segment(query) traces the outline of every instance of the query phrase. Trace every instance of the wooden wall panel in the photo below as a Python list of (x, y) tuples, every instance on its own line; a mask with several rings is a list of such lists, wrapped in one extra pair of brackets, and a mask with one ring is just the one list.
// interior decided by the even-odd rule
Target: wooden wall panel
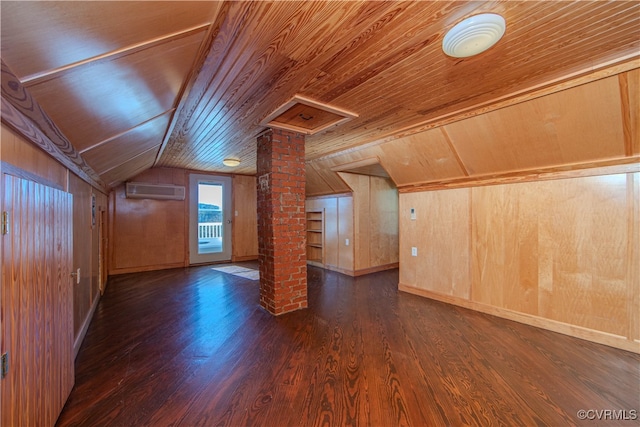
[(97, 209), (107, 209), (107, 197), (74, 174), (70, 173), (66, 168), (39, 148), (17, 135), (3, 124), (1, 128), (2, 134), (0, 149), (2, 156), (2, 160), (12, 167), (12, 172), (37, 182), (54, 188), (67, 190), (74, 195), (73, 221), (74, 225), (74, 269), (79, 267), (81, 271), (81, 283), (73, 285), (74, 299), (74, 328), (76, 343), (76, 350), (78, 350), (96, 304), (98, 295), (97, 273), (99, 266), (97, 239), (97, 230), (91, 227), (90, 197), (92, 193), (96, 195)]
[(625, 150), (622, 123), (622, 112), (618, 79), (614, 76), (516, 105), (443, 126), (469, 175), (518, 171), (559, 165), (625, 157)]
[[(108, 231), (107, 226), (108, 222), (104, 220), (102, 234), (100, 228), (101, 215), (107, 212), (108, 206), (108, 197), (101, 192), (93, 191), (96, 200), (95, 213), (95, 225), (92, 226), (92, 258), (93, 260), (91, 268), (91, 283), (92, 300), (97, 298), (106, 283), (100, 276), (101, 261), (104, 264), (107, 258), (105, 249), (99, 246), (105, 242), (101, 242), (101, 236), (108, 236)], [(103, 259), (99, 260), (102, 255)]]
[(628, 216), (632, 207), (627, 205), (627, 178), (624, 174), (547, 182), (524, 185), (546, 197), (530, 201), (529, 209), (537, 209), (540, 227), (538, 237), (540, 254), (538, 263), (539, 275), (539, 316), (627, 337), (629, 315), (627, 297), (627, 263), (636, 261), (631, 260), (628, 253), (630, 234)]
[(325, 212), (324, 223), (325, 233), (324, 237), (325, 251), (325, 264), (330, 266), (337, 267), (339, 263), (338, 262), (339, 245), (338, 244), (338, 206), (336, 198), (319, 199), (320, 200)]
[(398, 263), (398, 193), (391, 180), (380, 177), (371, 176), (369, 179), (370, 186), (369, 195), (369, 215), (370, 221), (369, 226), (370, 232), (369, 267), (375, 267), (383, 265)]
[[(338, 209), (338, 266), (341, 270), (354, 271), (354, 241), (353, 208), (353, 197), (337, 197)], [(348, 245), (346, 242), (347, 238), (349, 241)]]
[(387, 266), (398, 262), (398, 194), (392, 181), (387, 178), (339, 172), (339, 176), (346, 182), (353, 191), (354, 241), (354, 270), (361, 273), (374, 271), (379, 267)]
[(338, 255), (339, 251), (338, 238), (338, 205), (336, 197), (330, 197), (326, 198), (307, 199), (306, 204), (306, 211), (320, 211), (324, 210), (324, 264), (333, 267), (339, 267)]
[[(179, 267), (188, 265), (188, 200), (181, 201), (141, 199), (127, 199), (122, 185), (114, 190), (110, 199), (110, 217), (112, 241), (109, 268), (111, 274)], [(232, 190), (234, 210), (238, 212), (238, 216), (234, 216), (233, 259), (238, 260), (256, 259), (257, 255), (257, 205), (255, 177), (238, 175), (234, 177)], [(187, 170), (169, 168), (153, 168), (133, 178), (132, 181), (156, 184), (169, 184), (189, 187)]]
[(353, 192), (354, 238), (354, 269), (357, 270), (365, 269), (370, 267), (370, 214), (369, 210), (370, 198), (370, 189), (369, 176), (346, 173), (341, 172), (337, 174), (349, 185)]
[(531, 314), (538, 314), (539, 279), (538, 274), (538, 229), (536, 201), (540, 196), (535, 193), (535, 187), (506, 185), (474, 188), (472, 192), (473, 230), (472, 240), (473, 272), (473, 288), (471, 298), (475, 301)]
[[(353, 211), (353, 198), (345, 195), (341, 195), (333, 197), (328, 196), (313, 198), (307, 198), (306, 203), (306, 211), (324, 211), (324, 232), (323, 236), (324, 242), (324, 265), (329, 269), (342, 272), (346, 274), (354, 275), (354, 254)], [(345, 239), (349, 239), (349, 244), (347, 245)]]
[[(110, 219), (112, 226), (112, 258), (110, 263), (110, 274), (150, 270), (164, 268), (181, 267), (186, 265), (187, 236), (186, 227), (188, 220), (187, 201), (139, 199), (126, 199), (124, 184), (115, 189), (111, 198), (113, 205), (110, 210), (112, 214)], [(135, 177), (134, 181), (156, 184), (163, 183), (189, 187), (185, 170), (156, 168), (149, 170)]]
[(436, 128), (424, 132), (388, 142), (379, 146), (381, 152), (380, 161), (394, 181), (403, 185), (414, 183), (455, 178), (465, 176), (465, 172), (458, 160), (442, 128)]
[(233, 178), (233, 206), (234, 214), (232, 252), (233, 261), (253, 259), (257, 259), (258, 255), (257, 208), (257, 195), (256, 178), (252, 176), (235, 175)]
[[(470, 201), (471, 193), (469, 189), (458, 189), (450, 191), (400, 194), (400, 284), (466, 299), (470, 297), (471, 282), (470, 237)], [(410, 208), (415, 209), (416, 220), (410, 220)], [(414, 257), (411, 253), (411, 247), (416, 247), (418, 256)]]
[(73, 194), (73, 227), (74, 247), (73, 270), (80, 269), (80, 283), (73, 282), (74, 296), (74, 336), (77, 336), (81, 329), (93, 303), (92, 280), (91, 281), (92, 263), (93, 235), (91, 221), (91, 198), (92, 190), (89, 185), (74, 175), (69, 175), (69, 192)]
[(628, 334), (627, 270), (628, 226), (626, 175), (607, 176), (478, 188), (473, 189), (474, 235), (473, 257), (474, 261), (473, 299), (478, 302), (623, 336)]
[(73, 348), (73, 300), (71, 280), (72, 252), (72, 195), (56, 189), (5, 174), (3, 178), (3, 209), (10, 213), (10, 229), (8, 235), (2, 235), (2, 293), (0, 300), (3, 322), (0, 352), (9, 354), (9, 374), (0, 383), (1, 392), (0, 425), (8, 426), (54, 425), (57, 418), (73, 386), (74, 379)]
[(640, 238), (636, 238), (640, 233), (640, 198), (638, 195), (640, 192), (640, 173), (627, 174), (628, 185), (627, 190), (627, 204), (632, 207), (628, 217), (630, 236), (629, 243), (630, 263), (628, 263), (628, 274), (630, 279), (627, 285), (627, 298), (630, 316), (629, 319), (629, 337), (637, 343), (640, 343), (640, 260)]
[(325, 243), (324, 260), (325, 264), (335, 267), (338, 267), (338, 256), (339, 252), (338, 237), (338, 200), (334, 197), (326, 199), (321, 199), (324, 206), (324, 245)]
[(67, 169), (42, 150), (31, 143), (27, 142), (20, 136), (10, 129), (4, 123), (0, 125), (0, 148), (2, 161), (15, 166), (29, 173), (36, 175), (49, 185), (59, 189), (67, 189)]
[[(399, 288), (531, 324), (634, 351), (640, 352), (638, 322), (640, 285), (638, 260), (639, 234), (639, 173), (621, 173), (542, 181), (400, 194), (400, 229), (401, 235)], [(451, 276), (456, 269), (471, 269), (464, 283), (471, 293), (457, 293), (459, 284)], [(417, 221), (409, 220), (410, 207), (416, 207)], [(445, 258), (451, 252), (469, 260)], [(418, 257), (410, 257), (412, 245), (418, 248)]]

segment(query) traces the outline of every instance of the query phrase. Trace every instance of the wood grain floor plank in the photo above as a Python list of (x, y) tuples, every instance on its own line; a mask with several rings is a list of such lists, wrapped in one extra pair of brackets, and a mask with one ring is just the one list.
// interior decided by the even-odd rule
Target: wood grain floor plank
[[(274, 318), (259, 307), (259, 283), (212, 270), (210, 266), (112, 276), (76, 361), (77, 383), (56, 425), (65, 426), (304, 426), (511, 426), (594, 425), (592, 420), (578, 419), (578, 410), (625, 410), (629, 416), (640, 409), (640, 356), (398, 291), (398, 270), (393, 270), (354, 278), (312, 267), (308, 269), (309, 308)], [(597, 420), (598, 425), (637, 425), (637, 420)], [(242, 265), (256, 268), (255, 262)]]

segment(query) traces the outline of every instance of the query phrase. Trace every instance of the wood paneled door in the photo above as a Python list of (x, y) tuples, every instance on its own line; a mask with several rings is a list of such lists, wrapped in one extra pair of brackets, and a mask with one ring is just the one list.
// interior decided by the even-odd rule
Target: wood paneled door
[(33, 182), (4, 174), (2, 210), (7, 213), (9, 226), (4, 228), (1, 236), (2, 254), (2, 285), (0, 305), (2, 324), (1, 353), (7, 355), (8, 367), (6, 374), (0, 382), (0, 423), (1, 427), (26, 426), (53, 426), (74, 384), (73, 336), (72, 225), (72, 195), (68, 193)]

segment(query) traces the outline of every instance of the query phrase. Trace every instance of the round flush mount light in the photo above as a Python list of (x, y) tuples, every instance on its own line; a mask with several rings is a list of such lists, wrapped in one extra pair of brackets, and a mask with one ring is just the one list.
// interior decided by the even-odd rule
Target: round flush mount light
[(226, 166), (231, 167), (236, 167), (240, 164), (240, 160), (235, 158), (227, 158), (223, 160), (223, 164)]
[(499, 15), (491, 13), (486, 13), (470, 17), (456, 24), (444, 37), (442, 47), (444, 52), (449, 56), (458, 58), (462, 58), (476, 55), (488, 49), (497, 43), (504, 34), (506, 27), (505, 21), (503, 17)]

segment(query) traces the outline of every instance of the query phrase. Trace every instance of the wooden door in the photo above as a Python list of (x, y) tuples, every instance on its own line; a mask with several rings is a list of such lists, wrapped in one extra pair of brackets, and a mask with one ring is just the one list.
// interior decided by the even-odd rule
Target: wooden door
[(107, 253), (107, 248), (108, 240), (106, 211), (101, 209), (99, 212), (99, 278), (99, 288), (101, 296), (104, 292), (108, 276)]
[(8, 212), (9, 228), (0, 236), (2, 248), (2, 288), (0, 294), (0, 308), (2, 324), (1, 352), (8, 354), (9, 366), (6, 376), (0, 381), (0, 422), (1, 426), (53, 426), (73, 386), (74, 378), (73, 356), (72, 247), (72, 195), (37, 183), (4, 174), (2, 210)]

